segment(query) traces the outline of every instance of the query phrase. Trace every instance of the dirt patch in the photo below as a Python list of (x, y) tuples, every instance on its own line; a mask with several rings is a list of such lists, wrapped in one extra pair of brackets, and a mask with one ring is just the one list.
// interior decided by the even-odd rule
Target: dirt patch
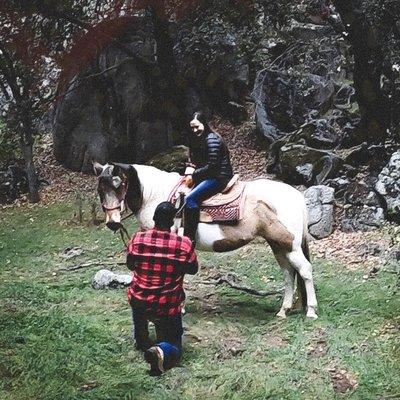
[(264, 336), (263, 341), (267, 347), (272, 348), (280, 348), (285, 347), (288, 343), (288, 341), (279, 334), (275, 333), (271, 333), (273, 334), (268, 334)]
[(217, 360), (221, 361), (230, 359), (239, 356), (245, 352), (245, 348), (243, 343), (243, 339), (236, 337), (238, 333), (228, 332), (227, 337), (225, 337), (223, 341), (218, 344), (218, 348), (216, 353), (214, 357)]
[(281, 328), (277, 327), (272, 327), (274, 328), (268, 330), (263, 336), (262, 342), (263, 346), (267, 347), (268, 348), (280, 348), (285, 347), (288, 343), (288, 341), (284, 336), (281, 330)]
[[(211, 125), (223, 138), (226, 142), (230, 150), (232, 165), (235, 173), (240, 174), (240, 179), (245, 180), (254, 179), (258, 177), (268, 177), (269, 175), (265, 173), (266, 167), (266, 150), (262, 148), (254, 134), (252, 126), (253, 122), (250, 120), (238, 126), (237, 127), (217, 116), (212, 120)], [(249, 115), (254, 116), (254, 113), (249, 109)]]
[(218, 314), (221, 310), (221, 309), (218, 303), (218, 296), (216, 292), (216, 287), (213, 283), (215, 280), (212, 273), (208, 271), (201, 271), (201, 276), (188, 277), (185, 287), (185, 290), (187, 294), (187, 298), (194, 303), (196, 308), (203, 314)]
[(355, 376), (345, 369), (334, 366), (336, 367), (329, 367), (328, 370), (335, 393), (344, 394), (357, 388), (358, 384), (357, 380), (356, 380)]
[(361, 269), (369, 269), (377, 265), (382, 264), (387, 257), (385, 256), (388, 250), (391, 246), (392, 235), (389, 228), (381, 230), (377, 230), (366, 232), (356, 232), (348, 233), (337, 230), (332, 233), (329, 237), (316, 241), (310, 242), (310, 249), (313, 256), (327, 260), (333, 260), (338, 261), (343, 264), (348, 268), (352, 270)]
[(385, 341), (392, 339), (399, 338), (400, 336), (400, 317), (395, 317), (393, 321), (388, 321), (383, 324), (377, 329), (372, 332), (372, 336), (376, 337), (378, 340)]
[(308, 347), (308, 353), (307, 353), (310, 358), (318, 358), (322, 357), (326, 355), (328, 350), (328, 346), (325, 333), (325, 329), (320, 328), (315, 331), (313, 339), (312, 339), (310, 344)]

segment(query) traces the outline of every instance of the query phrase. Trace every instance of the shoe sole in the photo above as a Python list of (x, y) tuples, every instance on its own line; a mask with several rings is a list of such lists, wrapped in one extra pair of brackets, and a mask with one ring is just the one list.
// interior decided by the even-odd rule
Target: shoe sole
[(152, 375), (161, 375), (163, 371), (162, 368), (162, 361), (159, 356), (157, 352), (157, 350), (150, 349), (145, 352), (144, 356), (146, 361), (150, 364), (151, 368), (150, 373)]

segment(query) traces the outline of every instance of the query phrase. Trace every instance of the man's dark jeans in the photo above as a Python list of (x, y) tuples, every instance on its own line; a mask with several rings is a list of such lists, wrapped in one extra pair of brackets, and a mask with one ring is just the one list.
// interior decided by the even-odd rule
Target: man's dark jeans
[(180, 360), (182, 349), (182, 338), (183, 332), (181, 312), (173, 316), (158, 316), (148, 312), (146, 303), (139, 301), (131, 300), (131, 304), (133, 321), (134, 337), (137, 349), (144, 351), (154, 345), (149, 336), (148, 323), (150, 320), (154, 323), (156, 334), (156, 345), (162, 349), (164, 354), (164, 368), (167, 369), (176, 365)]

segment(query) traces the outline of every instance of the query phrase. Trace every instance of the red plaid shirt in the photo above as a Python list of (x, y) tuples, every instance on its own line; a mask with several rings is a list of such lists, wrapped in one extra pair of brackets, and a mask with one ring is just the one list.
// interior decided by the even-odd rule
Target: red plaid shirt
[(192, 242), (186, 237), (181, 237), (171, 232), (154, 229), (137, 232), (130, 241), (128, 245), (127, 263), (129, 268), (134, 272), (131, 284), (128, 290), (128, 298), (146, 302), (148, 312), (158, 315), (174, 315), (181, 312), (182, 303), (185, 298), (183, 287), (184, 273), (195, 274), (198, 269), (198, 263)]

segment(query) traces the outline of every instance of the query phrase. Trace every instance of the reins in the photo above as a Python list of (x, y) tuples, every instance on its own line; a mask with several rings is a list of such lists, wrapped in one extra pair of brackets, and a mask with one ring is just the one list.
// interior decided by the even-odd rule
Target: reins
[[(130, 236), (125, 226), (121, 223), (130, 217), (134, 215), (134, 212), (131, 212), (131, 213), (122, 218), (121, 217), (120, 227), (118, 230), (120, 234), (121, 239), (124, 244), (125, 247), (127, 247), (130, 239)], [(182, 203), (176, 211), (175, 216), (175, 218), (181, 215), (182, 212), (186, 205), (186, 199), (185, 197), (182, 193), (180, 194), (181, 198), (181, 203)], [(126, 200), (126, 195), (127, 191), (125, 191), (125, 193), (124, 198), (123, 198), (118, 206), (114, 208), (108, 208), (102, 204), (103, 209), (111, 211), (112, 210), (120, 208), (122, 201), (125, 202)], [(181, 180), (177, 186), (178, 188), (180, 184), (181, 184), (183, 180)]]
[[(121, 224), (121, 227), (119, 229), (120, 235), (123, 242), (126, 248), (128, 245), (128, 243), (130, 239), (130, 236), (126, 228)], [(125, 238), (124, 236), (125, 234)]]

